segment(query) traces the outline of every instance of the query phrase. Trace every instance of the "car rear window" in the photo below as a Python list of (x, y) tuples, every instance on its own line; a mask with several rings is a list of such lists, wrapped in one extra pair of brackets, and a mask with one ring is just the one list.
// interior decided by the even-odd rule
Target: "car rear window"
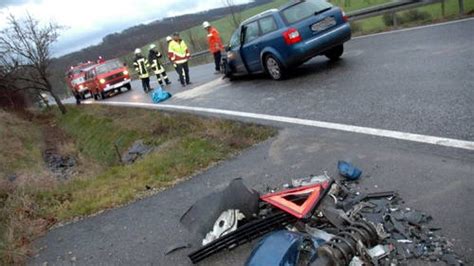
[(270, 17), (266, 17), (259, 20), (260, 26), (263, 35), (264, 34), (277, 30), (277, 26), (273, 17), (274, 16), (268, 16)]
[(323, 0), (306, 0), (294, 5), (287, 8), (282, 11), (282, 14), (285, 20), (290, 24), (292, 24), (298, 21), (308, 18), (316, 13), (332, 7), (333, 5)]
[(98, 66), (97, 65), (96, 71), (98, 75), (101, 74), (103, 74), (114, 70), (123, 67), (123, 65), (120, 61), (116, 60), (112, 60), (114, 61), (108, 61), (105, 63)]

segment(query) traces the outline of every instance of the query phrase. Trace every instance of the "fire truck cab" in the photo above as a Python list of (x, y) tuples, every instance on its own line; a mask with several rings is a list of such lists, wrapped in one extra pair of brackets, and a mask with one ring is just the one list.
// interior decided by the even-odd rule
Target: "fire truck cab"
[(121, 88), (126, 88), (128, 92), (131, 88), (131, 79), (127, 68), (120, 60), (116, 59), (111, 59), (113, 60), (108, 60), (103, 63), (91, 66), (85, 69), (84, 68), (85, 76), (85, 81), (84, 86), (90, 91), (92, 96), (97, 100), (105, 99), (109, 95), (113, 92), (121, 92)]

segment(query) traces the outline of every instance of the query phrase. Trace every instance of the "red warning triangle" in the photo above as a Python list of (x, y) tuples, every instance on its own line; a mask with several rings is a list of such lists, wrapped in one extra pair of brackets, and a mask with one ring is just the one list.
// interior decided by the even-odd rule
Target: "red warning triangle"
[[(268, 194), (261, 196), (261, 200), (265, 201), (278, 208), (284, 211), (289, 213), (298, 218), (308, 218), (307, 215), (313, 209), (324, 194), (324, 191), (328, 189), (330, 185), (331, 181), (326, 181), (321, 183), (295, 188)], [(300, 202), (299, 204), (296, 202)]]

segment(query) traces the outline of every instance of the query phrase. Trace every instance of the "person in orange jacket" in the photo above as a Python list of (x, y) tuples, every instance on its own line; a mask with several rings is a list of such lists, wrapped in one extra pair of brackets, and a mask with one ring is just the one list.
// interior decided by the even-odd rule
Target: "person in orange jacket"
[(205, 21), (204, 23), (203, 21), (203, 28), (207, 31), (208, 35), (207, 35), (209, 47), (209, 51), (213, 54), (215, 61), (215, 70), (216, 70), (215, 74), (219, 74), (220, 72), (221, 58), (222, 57), (221, 53), (224, 47), (223, 48), (223, 43), (219, 33), (216, 28), (211, 26), (209, 22)]

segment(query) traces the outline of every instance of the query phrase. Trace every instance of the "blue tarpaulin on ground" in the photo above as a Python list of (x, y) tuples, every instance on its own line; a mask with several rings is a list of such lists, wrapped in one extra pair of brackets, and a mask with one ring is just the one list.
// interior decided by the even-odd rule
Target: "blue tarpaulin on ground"
[(163, 90), (161, 86), (159, 86), (153, 90), (151, 94), (151, 98), (154, 104), (155, 103), (159, 103), (164, 101), (172, 97), (171, 93), (170, 93), (167, 91)]

